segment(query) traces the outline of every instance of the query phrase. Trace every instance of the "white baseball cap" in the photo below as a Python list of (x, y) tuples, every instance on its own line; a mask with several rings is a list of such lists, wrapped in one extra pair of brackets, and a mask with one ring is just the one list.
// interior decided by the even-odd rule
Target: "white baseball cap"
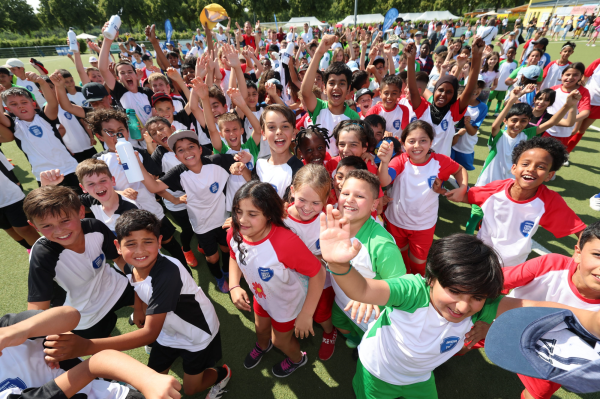
[(89, 57), (89, 61), (90, 63), (94, 62), (98, 62), (98, 60), (95, 56), (91, 56)]
[(20, 67), (24, 67), (24, 63), (18, 59), (16, 58), (11, 58), (7, 60), (5, 65), (3, 66), (7, 68)]

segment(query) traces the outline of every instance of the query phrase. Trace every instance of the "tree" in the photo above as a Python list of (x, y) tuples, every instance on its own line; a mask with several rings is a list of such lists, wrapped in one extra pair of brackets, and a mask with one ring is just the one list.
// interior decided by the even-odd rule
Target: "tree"
[[(129, 31), (132, 31), (132, 27), (138, 23), (143, 24), (147, 24), (149, 21), (149, 15), (148, 11), (151, 6), (143, 0), (129, 0), (125, 1), (121, 0), (98, 0), (98, 7), (100, 12), (104, 14), (105, 23), (113, 15), (117, 14), (121, 16), (122, 25), (126, 25)], [(121, 28), (120, 32), (124, 32), (124, 28)]]
[[(290, 9), (290, 4), (285, 0), (242, 0), (242, 6), (248, 8), (250, 15), (255, 14), (257, 20), (271, 21), (273, 17), (273, 14), (282, 12)], [(305, 14), (302, 11), (301, 15)]]
[(331, 0), (289, 0), (290, 10), (290, 16), (314, 16), (322, 20), (326, 19), (328, 15), (328, 11), (331, 6), (332, 2)]
[(2, 7), (6, 12), (9, 20), (13, 22), (8, 27), (9, 30), (19, 33), (29, 33), (40, 28), (41, 24), (34, 12), (33, 7), (24, 0), (4, 0)]
[(51, 12), (49, 2), (49, 0), (41, 0), (38, 7), (38, 11), (37, 15), (42, 25), (48, 29), (53, 29), (60, 25), (60, 24), (56, 18)]
[(84, 31), (90, 25), (96, 23), (100, 23), (98, 16), (98, 7), (90, 0), (47, 0), (47, 4), (52, 15), (61, 27), (67, 29), (70, 27), (75, 27)]

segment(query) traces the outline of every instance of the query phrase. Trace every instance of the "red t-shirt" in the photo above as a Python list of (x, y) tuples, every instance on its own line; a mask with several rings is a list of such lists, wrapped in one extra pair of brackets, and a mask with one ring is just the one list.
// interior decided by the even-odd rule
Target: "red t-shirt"
[(248, 35), (244, 34), (243, 36), (242, 34), (245, 43), (246, 45), (251, 47), (254, 49), (256, 49), (255, 37), (251, 35)]

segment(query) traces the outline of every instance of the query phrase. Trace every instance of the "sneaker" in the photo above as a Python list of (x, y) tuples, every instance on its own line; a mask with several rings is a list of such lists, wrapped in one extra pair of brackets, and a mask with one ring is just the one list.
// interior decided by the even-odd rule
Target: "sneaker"
[(206, 255), (205, 254), (204, 250), (200, 247), (198, 246), (197, 248), (198, 252), (202, 254), (202, 255)]
[(302, 352), (302, 360), (298, 363), (294, 363), (287, 357), (280, 363), (276, 364), (272, 369), (273, 375), (277, 377), (282, 378), (286, 377), (290, 375), (299, 368), (307, 364), (308, 360), (305, 352)]
[(151, 353), (152, 349), (152, 347), (147, 345), (145, 345), (145, 352), (149, 355)]
[(331, 358), (334, 352), (337, 335), (337, 330), (335, 327), (330, 334), (323, 333), (322, 343), (321, 343), (319, 351), (318, 356), (320, 360), (325, 361)]
[(229, 291), (228, 279), (226, 277), (224, 273), (223, 272), (223, 276), (219, 279), (216, 279), (216, 283), (218, 288), (220, 292), (224, 293), (228, 293)]
[(269, 346), (264, 350), (256, 343), (253, 349), (246, 357), (244, 361), (244, 367), (247, 369), (251, 369), (258, 365), (262, 359), (263, 355), (268, 352), (274, 347), (271, 341), (269, 341)]
[(224, 389), (230, 379), (232, 374), (231, 370), (228, 366), (224, 364), (225, 365), (221, 366), (227, 370), (227, 374), (225, 378), (221, 381), (213, 386), (210, 390), (206, 397), (206, 399), (218, 399), (226, 392)]
[(599, 193), (590, 198), (590, 207), (595, 211), (600, 211), (600, 193)]
[[(184, 251), (183, 253), (186, 260), (187, 265), (193, 268), (197, 266), (197, 260), (194, 255), (192, 250), (186, 252)], [(183, 251), (183, 247), (182, 250)]]

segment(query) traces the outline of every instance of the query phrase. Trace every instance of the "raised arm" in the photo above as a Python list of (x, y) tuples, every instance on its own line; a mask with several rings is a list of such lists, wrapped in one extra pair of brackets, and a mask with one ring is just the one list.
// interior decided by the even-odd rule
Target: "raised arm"
[(476, 37), (473, 43), (472, 48), (472, 62), (470, 70), (467, 84), (463, 92), (459, 98), (459, 111), (462, 113), (468, 106), (469, 101), (471, 96), (477, 85), (478, 76), (481, 68), (481, 63), (483, 50), (485, 47), (485, 43), (480, 37)]
[[(106, 87), (110, 90), (114, 89), (116, 82), (116, 80), (109, 68), (109, 63), (110, 49), (113, 41), (105, 37), (103, 41), (99, 56), (98, 68), (101, 74), (104, 79)], [(101, 31), (103, 31), (108, 27), (108, 23), (107, 21)], [(118, 36), (118, 30), (115, 37), (116, 40)]]
[(156, 53), (156, 58), (158, 65), (162, 70), (166, 70), (170, 65), (170, 64), (166, 56), (160, 47), (160, 44), (155, 32), (156, 30), (155, 24), (151, 26), (146, 26), (145, 30), (145, 34), (148, 39), (152, 45)]
[(381, 161), (379, 165), (378, 172), (378, 176), (380, 180), (381, 187), (386, 187), (392, 183), (392, 178), (389, 173), (389, 163), (391, 159), (393, 152), (393, 145), (387, 141), (383, 141), (381, 144), (377, 154)]
[(495, 120), (492, 125), (491, 134), (494, 138), (500, 130), (505, 119), (509, 112), (511, 107), (517, 102), (521, 94), (521, 87), (515, 87), (511, 93), (509, 98), (506, 103), (502, 111)]
[(169, 67), (166, 71), (167, 76), (179, 87), (181, 94), (183, 94), (187, 100), (190, 98), (190, 92), (188, 88), (183, 79), (177, 70), (171, 67)]
[(55, 93), (59, 103), (62, 108), (66, 111), (74, 115), (78, 118), (85, 118), (85, 112), (82, 107), (71, 103), (67, 95), (65, 86), (64, 79), (59, 71), (56, 71), (50, 75), (50, 79), (54, 85), (55, 89)]
[[(554, 126), (558, 125), (562, 126), (569, 127), (573, 126), (576, 122), (577, 107), (578, 103), (582, 96), (578, 90), (573, 90), (568, 96), (564, 105), (560, 108), (558, 112), (551, 117), (546, 123), (544, 123), (537, 127), (536, 134), (541, 134)], [(568, 112), (568, 119), (563, 119), (567, 114)]]
[[(75, 53), (74, 51), (74, 61), (76, 68), (77, 71), (81, 81), (82, 85), (84, 85), (90, 82), (90, 80), (82, 63), (80, 51), (76, 51)], [(61, 106), (62, 108), (66, 110), (62, 105)], [(80, 47), (78, 42), (78, 49)]]
[(208, 86), (203, 82), (197, 78), (192, 80), (193, 88), (193, 92), (197, 93), (202, 102), (202, 106), (204, 111), (204, 116), (206, 123), (206, 128), (208, 129), (211, 140), (213, 147), (216, 152), (220, 152), (222, 148), (222, 142), (221, 137), (217, 129), (212, 111), (210, 105)]
[(333, 44), (335, 40), (335, 36), (331, 35), (325, 35), (319, 45), (315, 53), (315, 56), (311, 62), (302, 82), (301, 87), (301, 91), (304, 104), (308, 112), (313, 112), (317, 105), (317, 97), (313, 94), (312, 89), (314, 85), (317, 72), (319, 65), (321, 59)]
[(32, 72), (27, 72), (25, 73), (27, 80), (38, 84), (43, 95), (46, 99), (47, 102), (44, 108), (44, 112), (47, 117), (52, 120), (56, 119), (58, 116), (58, 103), (55, 92), (51, 88), (47, 82), (40, 76)]
[(415, 65), (416, 52), (416, 48), (414, 43), (409, 43), (405, 48), (405, 52), (407, 55), (407, 84), (410, 95), (411, 102), (413, 109), (417, 109), (421, 104), (421, 96), (418, 89), (416, 82)]
[(238, 82), (238, 87), (242, 95), (245, 99), (248, 95), (248, 92), (245, 83), (245, 79), (244, 74), (241, 68), (241, 64), (239, 58), (238, 53), (233, 46), (229, 45), (223, 45), (223, 55), (227, 60), (231, 68), (234, 70), (236, 78)]
[[(230, 88), (227, 92), (232, 102), (237, 108), (248, 120), (252, 126), (253, 130), (252, 134), (252, 138), (257, 146), (261, 145), (260, 144), (261, 138), (261, 127), (259, 122), (246, 103), (244, 98), (240, 90), (234, 88)], [(211, 137), (212, 140), (212, 134)]]

